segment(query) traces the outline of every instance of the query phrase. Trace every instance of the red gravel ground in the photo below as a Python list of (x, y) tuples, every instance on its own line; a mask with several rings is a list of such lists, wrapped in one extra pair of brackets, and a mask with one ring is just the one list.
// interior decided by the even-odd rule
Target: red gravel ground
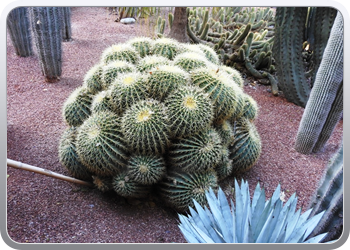
[[(179, 230), (176, 212), (163, 206), (155, 197), (145, 200), (126, 200), (112, 192), (103, 194), (97, 190), (30, 172), (8, 167), (7, 192), (7, 226), (9, 238), (18, 243), (167, 243), (175, 242), (180, 243), (186, 242)], [(58, 161), (58, 140), (67, 126), (64, 122), (61, 113), (62, 105), (73, 90), (81, 85), (85, 73), (99, 60), (103, 50), (114, 43), (124, 42), (133, 37), (147, 34), (137, 24), (129, 25), (114, 22), (115, 17), (104, 7), (73, 7), (72, 14), (73, 41), (63, 43), (63, 73), (60, 81), (52, 84), (45, 82), (40, 70), (37, 56), (23, 58), (17, 57), (9, 37), (7, 41), (7, 158), (51, 170), (65, 175), (69, 175)], [(286, 101), (282, 96), (276, 97), (267, 91), (270, 87), (256, 84), (250, 80), (244, 90), (256, 100), (260, 108), (259, 115), (255, 123), (262, 140), (262, 153), (256, 165), (249, 171), (237, 177), (247, 179), (252, 190), (258, 181), (265, 187), (268, 199), (279, 182), (287, 197), (296, 192), (299, 198), (298, 207), (306, 208), (310, 197), (314, 191), (329, 159), (337, 150), (341, 142), (343, 133), (343, 125), (342, 120), (337, 126), (335, 131), (322, 152), (311, 155), (303, 155), (296, 152), (293, 147), (297, 131), (304, 109)], [(231, 177), (220, 183), (229, 196), (235, 177)]]

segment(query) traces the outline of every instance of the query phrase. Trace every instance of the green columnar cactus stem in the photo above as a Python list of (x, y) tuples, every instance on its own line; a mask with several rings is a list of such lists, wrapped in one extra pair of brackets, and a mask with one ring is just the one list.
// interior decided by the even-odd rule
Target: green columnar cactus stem
[(315, 80), (316, 74), (322, 59), (323, 53), (328, 41), (332, 26), (334, 22), (337, 13), (337, 9), (326, 7), (311, 7), (310, 14), (311, 18), (308, 19), (308, 25), (309, 29), (307, 29), (307, 39), (310, 46), (309, 50), (313, 51), (312, 52), (312, 67), (311, 72), (312, 70), (311, 82), (313, 83)]
[(27, 16), (27, 8), (23, 7), (19, 7), (12, 10), (8, 15), (6, 25), (13, 45), (15, 49), (17, 55), (23, 57), (27, 57), (33, 55), (32, 46), (29, 27), (30, 26), (28, 17)]
[(167, 177), (160, 183), (158, 187), (160, 195), (167, 204), (173, 207), (180, 212), (187, 211), (189, 206), (194, 207), (193, 199), (197, 201), (200, 204), (204, 205), (206, 202), (205, 191), (209, 190), (209, 188), (216, 189), (217, 187), (217, 179), (216, 174), (214, 170), (209, 170), (201, 174), (197, 173), (193, 173), (177, 172), (172, 171), (168, 173)]
[(72, 39), (71, 21), (71, 8), (69, 7), (61, 7), (62, 9), (62, 22), (63, 20), (62, 29), (62, 35), (63, 41), (71, 41)]
[(335, 99), (329, 112), (329, 114), (320, 133), (319, 137), (313, 149), (313, 152), (319, 152), (324, 146), (330, 137), (335, 127), (341, 118), (343, 113), (343, 83), (341, 83), (341, 87), (340, 85)]
[(164, 34), (165, 26), (165, 19), (163, 19), (160, 15), (157, 20), (156, 29), (157, 36), (158, 35), (162, 35)]
[(38, 53), (38, 55), (42, 72), (48, 82), (54, 82), (58, 81), (61, 75), (62, 71), (62, 28), (61, 30), (62, 22), (62, 13), (60, 7), (29, 7), (28, 10), (30, 19), (31, 27), (33, 34), (34, 40)]
[(173, 13), (169, 13), (168, 16), (168, 21), (170, 30), (171, 30), (173, 23), (174, 17)]
[(328, 232), (327, 236), (321, 242), (325, 242), (338, 239), (341, 235), (343, 230), (343, 160), (343, 144), (328, 165), (325, 172), (323, 177), (319, 183), (319, 186), (315, 193), (311, 199), (309, 207), (313, 209), (309, 217), (311, 217), (320, 212), (325, 210), (325, 213), (317, 226), (314, 230), (309, 237), (312, 237), (316, 235), (321, 233)]
[(91, 174), (83, 164), (79, 160), (76, 150), (75, 140), (76, 140), (77, 129), (74, 127), (68, 127), (64, 132), (60, 140), (58, 149), (59, 155), (59, 159), (60, 163), (64, 166), (73, 177), (84, 180), (91, 180)]
[(128, 169), (128, 174), (131, 179), (141, 184), (147, 185), (151, 185), (156, 183), (160, 181), (164, 177), (166, 173), (166, 167), (164, 159), (162, 157), (151, 155), (134, 155), (129, 158), (127, 169)]
[(277, 74), (279, 82), (279, 86), (283, 92), (287, 100), (294, 103), (299, 106), (305, 107), (308, 100), (311, 89), (307, 82), (305, 74), (305, 70), (303, 65), (302, 50), (304, 39), (305, 26), (307, 14), (307, 7), (277, 7), (276, 14), (275, 41), (273, 47), (273, 55), (276, 61)]
[(77, 137), (76, 142), (77, 153), (81, 162), (88, 168), (88, 170), (96, 175), (103, 176), (111, 176), (120, 172), (125, 167), (128, 156), (126, 149), (125, 140), (121, 132), (120, 117), (109, 111), (104, 111), (102, 112), (94, 113), (80, 126)]
[[(295, 144), (295, 149), (299, 152), (305, 154), (310, 154), (311, 152), (315, 152), (323, 147), (333, 131), (342, 114), (342, 95), (343, 69), (343, 24), (341, 14), (338, 12), (337, 16), (333, 25), (329, 40), (325, 49), (323, 58), (322, 60), (316, 77), (314, 86), (312, 90), (301, 121), (299, 127)], [(320, 140), (322, 132), (323, 133), (322, 140)], [(328, 117), (332, 117), (332, 119), (328, 119)]]
[(183, 86), (176, 91), (172, 94), (165, 100), (165, 104), (168, 108), (168, 112), (171, 132), (174, 137), (179, 137), (188, 135), (193, 134), (201, 130), (205, 129), (209, 127), (213, 118), (213, 106), (208, 96), (205, 94), (198, 88), (191, 86)]

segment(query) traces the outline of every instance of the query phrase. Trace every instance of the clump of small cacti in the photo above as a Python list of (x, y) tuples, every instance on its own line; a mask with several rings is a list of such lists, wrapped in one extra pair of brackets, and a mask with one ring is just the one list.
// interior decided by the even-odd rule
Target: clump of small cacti
[[(233, 173), (251, 168), (258, 158), (261, 150), (259, 137), (254, 125), (252, 116), (256, 117), (255, 104), (247, 105), (248, 95), (244, 93), (240, 76), (236, 71), (226, 69), (217, 59), (215, 52), (205, 45), (196, 45), (182, 44), (167, 38), (152, 40), (145, 38), (136, 38), (124, 44), (117, 44), (106, 49), (100, 61), (86, 74), (82, 86), (75, 90), (63, 105), (64, 118), (74, 133), (73, 141), (77, 157), (74, 159), (92, 175), (95, 186), (102, 191), (114, 190), (118, 194), (125, 197), (137, 198), (147, 196), (152, 188), (173, 207), (179, 211), (191, 205), (193, 197), (201, 203), (205, 198), (205, 190), (216, 187), (219, 181), (224, 179)], [(131, 70), (111, 73), (112, 65), (126, 66)], [(244, 118), (248, 126), (239, 125)], [(199, 60), (199, 64), (192, 63), (190, 59)], [(147, 45), (148, 51), (139, 48)], [(65, 157), (60, 150), (60, 158)], [(65, 146), (63, 138), (61, 148)], [(135, 42), (140, 47), (135, 49)]]
[(210, 8), (198, 7), (193, 9), (188, 8), (188, 22), (187, 31), (189, 36), (194, 43), (209, 45), (217, 52), (222, 63), (227, 66), (241, 65), (247, 69), (255, 78), (264, 79), (262, 82), (270, 82), (273, 94), (277, 95), (278, 91), (277, 84), (273, 76), (275, 69), (273, 65), (272, 48), (274, 37), (274, 14), (271, 8), (256, 8), (228, 7), (218, 7)]

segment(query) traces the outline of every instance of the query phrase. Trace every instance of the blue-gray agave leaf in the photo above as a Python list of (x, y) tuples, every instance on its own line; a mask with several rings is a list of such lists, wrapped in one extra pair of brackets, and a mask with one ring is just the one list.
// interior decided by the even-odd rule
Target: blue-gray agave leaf
[(179, 215), (180, 223), (179, 228), (188, 242), (193, 243), (281, 243), (315, 243), (319, 242), (325, 237), (327, 233), (318, 235), (310, 239), (306, 240), (323, 216), (324, 212), (318, 214), (309, 218), (311, 209), (302, 214), (300, 209), (296, 212), (297, 198), (294, 193), (284, 205), (280, 197), (281, 188), (278, 186), (270, 199), (266, 201), (264, 189), (261, 189), (259, 183), (255, 189), (252, 200), (250, 202), (249, 188), (248, 183), (243, 180), (240, 187), (235, 179), (235, 205), (232, 200), (228, 202), (223, 191), (219, 187), (217, 197), (212, 189), (206, 192), (206, 196), (209, 206), (202, 208), (195, 200), (194, 202), (196, 211), (190, 207), (190, 216)]

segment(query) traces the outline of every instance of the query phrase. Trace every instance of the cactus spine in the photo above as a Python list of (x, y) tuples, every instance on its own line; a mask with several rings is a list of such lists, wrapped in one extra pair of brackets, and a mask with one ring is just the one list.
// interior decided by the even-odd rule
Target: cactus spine
[(43, 74), (48, 82), (54, 82), (58, 81), (61, 75), (62, 71), (62, 11), (60, 7), (30, 7), (28, 8), (31, 26), (33, 33), (34, 40), (38, 53), (41, 69)]
[(8, 14), (7, 21), (7, 28), (13, 45), (18, 56), (25, 57), (31, 56), (33, 54), (29, 26), (30, 26), (28, 17), (27, 16), (27, 8), (23, 7), (19, 7), (14, 9)]
[(325, 49), (323, 57), (318, 71), (316, 77), (314, 86), (311, 92), (310, 98), (307, 104), (300, 123), (295, 144), (295, 149), (299, 152), (305, 154), (309, 154), (312, 152), (316, 152), (322, 148), (328, 140), (336, 125), (341, 117), (343, 108), (343, 34), (344, 27), (341, 14), (338, 11), (338, 13), (332, 28), (329, 40)]

